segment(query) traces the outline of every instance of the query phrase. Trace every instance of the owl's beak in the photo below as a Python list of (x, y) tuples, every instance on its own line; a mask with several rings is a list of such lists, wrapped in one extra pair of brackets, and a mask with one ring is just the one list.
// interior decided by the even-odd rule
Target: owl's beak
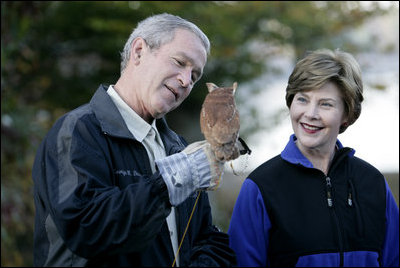
[(251, 154), (251, 150), (250, 149), (247, 145), (242, 138), (238, 137), (238, 141), (237, 144), (239, 147), (240, 156), (241, 155), (243, 155), (247, 153), (250, 155)]

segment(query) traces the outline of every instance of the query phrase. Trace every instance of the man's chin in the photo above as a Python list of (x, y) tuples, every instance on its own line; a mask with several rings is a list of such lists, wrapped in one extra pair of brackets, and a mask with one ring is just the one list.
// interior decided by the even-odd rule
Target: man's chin
[(158, 119), (159, 119), (163, 117), (167, 114), (173, 110), (174, 109), (171, 109), (167, 110), (157, 111), (157, 113), (153, 114), (153, 118)]
[(177, 103), (175, 102), (171, 105), (167, 104), (169, 103), (164, 103), (164, 104), (159, 106), (157, 110), (154, 111), (153, 117), (157, 119), (163, 117), (167, 114), (179, 107), (179, 105), (182, 103)]

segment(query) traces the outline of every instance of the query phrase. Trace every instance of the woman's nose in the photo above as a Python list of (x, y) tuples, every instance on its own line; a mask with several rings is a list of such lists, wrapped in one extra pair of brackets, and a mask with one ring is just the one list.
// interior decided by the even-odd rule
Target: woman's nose
[(310, 103), (307, 107), (305, 114), (305, 116), (311, 119), (318, 119), (320, 118), (319, 114), (319, 110), (318, 105), (311, 104)]

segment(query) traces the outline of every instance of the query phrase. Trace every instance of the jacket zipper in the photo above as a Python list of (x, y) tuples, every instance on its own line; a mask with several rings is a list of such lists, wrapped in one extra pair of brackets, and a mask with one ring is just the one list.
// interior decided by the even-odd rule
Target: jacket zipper
[(358, 235), (363, 237), (364, 235), (364, 224), (362, 223), (362, 219), (360, 209), (358, 203), (356, 199), (354, 187), (351, 179), (349, 179), (348, 182), (348, 198), (347, 203), (348, 207), (353, 208), (356, 215), (356, 221), (357, 231)]
[(339, 242), (339, 243), (340, 265), (338, 266), (343, 267), (343, 241), (343, 237), (340, 226), (338, 217), (337, 216), (334, 206), (331, 180), (329, 176), (326, 176), (325, 180), (326, 180), (327, 201), (328, 207), (332, 210), (333, 218), (334, 216), (335, 225), (337, 230)]
[[(331, 181), (331, 179), (329, 176), (332, 172), (342, 161), (348, 154), (351, 149), (347, 147), (345, 147), (336, 152), (336, 153), (332, 162), (332, 166), (331, 166), (327, 176), (325, 176), (326, 184), (327, 196), (328, 208), (331, 209), (335, 224), (337, 231), (338, 239), (339, 241), (340, 267), (343, 267), (344, 263), (344, 253), (343, 234), (341, 230), (341, 226), (339, 220), (339, 219), (335, 210), (334, 202), (333, 189)], [(351, 202), (353, 202), (354, 201), (350, 198)]]

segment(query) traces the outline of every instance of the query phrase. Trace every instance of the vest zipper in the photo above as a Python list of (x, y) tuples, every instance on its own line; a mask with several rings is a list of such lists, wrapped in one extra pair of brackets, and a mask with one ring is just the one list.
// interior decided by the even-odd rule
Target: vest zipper
[(356, 222), (358, 235), (363, 237), (365, 235), (364, 232), (364, 227), (361, 215), (360, 209), (357, 202), (354, 187), (352, 182), (350, 178), (348, 181), (348, 201), (347, 205), (355, 210), (356, 218)]
[(325, 180), (326, 180), (327, 199), (327, 203), (330, 210), (331, 209), (334, 219), (338, 237), (339, 243), (340, 265), (338, 266), (343, 267), (343, 240), (342, 234), (338, 217), (334, 208), (334, 203), (332, 187), (331, 180), (329, 176), (326, 176)]
[(331, 182), (329, 177), (326, 177), (326, 183), (327, 197), (327, 201), (328, 207), (332, 208), (333, 207), (332, 192), (332, 187)]

